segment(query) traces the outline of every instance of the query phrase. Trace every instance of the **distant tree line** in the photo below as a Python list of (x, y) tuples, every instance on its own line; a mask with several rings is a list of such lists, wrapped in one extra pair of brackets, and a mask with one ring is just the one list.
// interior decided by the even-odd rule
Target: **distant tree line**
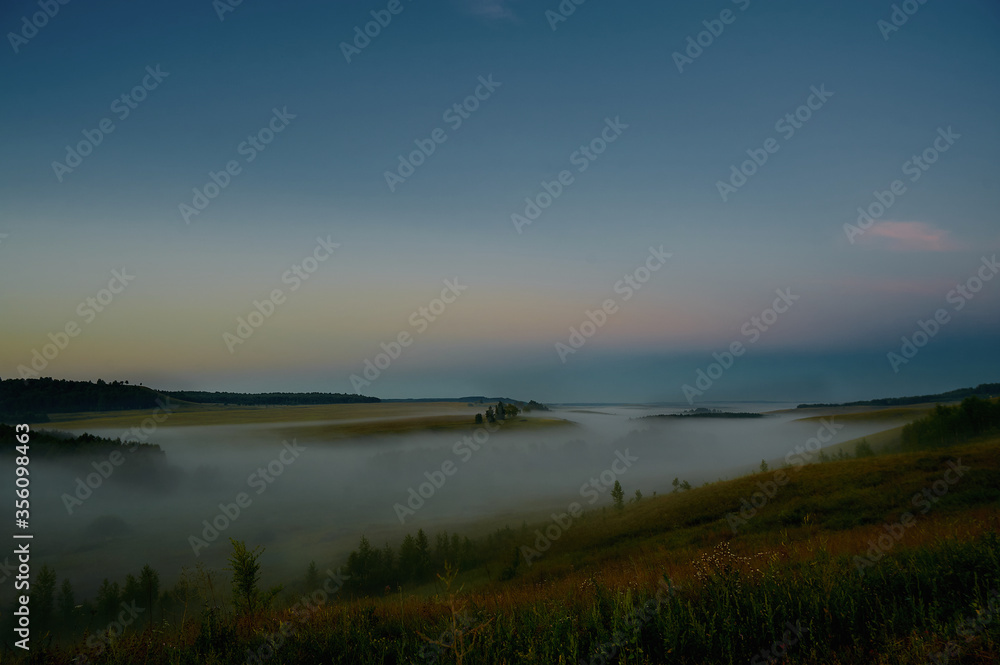
[(956, 406), (937, 405), (931, 413), (905, 426), (902, 432), (902, 444), (905, 449), (915, 449), (941, 447), (965, 441), (975, 437), (1000, 431), (1000, 400), (984, 400), (977, 397), (968, 397)]
[(45, 377), (36, 379), (14, 379), (0, 380), (0, 422), (15, 424), (21, 422), (49, 422), (48, 413), (58, 413), (143, 409), (155, 408), (161, 396), (148, 388), (119, 381), (106, 382), (100, 379), (94, 382), (62, 380)]
[[(76, 484), (60, 495), (61, 502), (68, 509), (80, 504), (101, 483), (113, 473), (115, 484), (124, 483), (143, 492), (167, 492), (177, 489), (184, 473), (181, 469), (168, 463), (166, 453), (157, 445), (130, 440), (110, 439), (84, 433), (77, 436), (68, 433), (37, 430), (30, 432), (29, 455), (32, 461), (47, 460), (57, 462), (79, 474)], [(14, 427), (0, 424), (0, 457), (12, 458), (18, 454)]]
[(743, 418), (759, 418), (764, 417), (764, 414), (753, 412), (731, 412), (700, 407), (695, 409), (673, 414), (657, 414), (643, 417), (645, 418)]
[(160, 592), (159, 574), (147, 564), (137, 575), (127, 574), (123, 584), (104, 579), (94, 599), (79, 600), (70, 579), (66, 578), (61, 583), (54, 569), (43, 564), (30, 588), (31, 627), (40, 634), (53, 634), (60, 637), (77, 638), (81, 630), (87, 629), (92, 634), (87, 644), (92, 648), (108, 640), (99, 632), (113, 622), (122, 629), (141, 630), (153, 623), (157, 608), (162, 609), (165, 598)]
[(283, 392), (261, 393), (212, 392), (202, 391), (161, 391), (165, 395), (180, 400), (197, 403), (205, 403), (231, 405), (314, 405), (356, 403), (380, 403), (379, 398), (355, 394), (310, 392), (306, 393), (293, 393)]
[(811, 408), (841, 406), (895, 406), (934, 402), (951, 402), (973, 396), (982, 397), (991, 397), (1000, 395), (1000, 383), (991, 383), (989, 384), (981, 384), (974, 388), (964, 388), (933, 395), (912, 396), (893, 398), (884, 398), (835, 404), (826, 403), (806, 404), (801, 404), (796, 408)]
[(46, 377), (35, 379), (14, 379), (0, 380), (0, 422), (11, 424), (50, 422), (49, 414), (81, 412), (154, 409), (159, 402), (171, 398), (188, 402), (239, 405), (307, 405), (381, 402), (379, 398), (353, 394), (312, 392), (306, 393), (247, 393), (192, 391), (157, 391), (125, 381), (106, 382), (100, 378), (96, 382), (63, 380)]
[[(74, 436), (68, 433), (43, 430), (30, 431), (30, 456), (37, 458), (62, 457), (78, 455), (94, 459), (106, 459), (111, 452), (119, 450), (133, 459), (137, 456), (143, 458), (155, 458), (165, 463), (165, 454), (158, 445), (104, 438), (87, 433)], [(0, 423), (0, 454), (15, 455), (16, 437), (16, 427)]]
[[(127, 573), (122, 581), (104, 578), (95, 594), (81, 599), (69, 578), (61, 580), (52, 566), (42, 565), (31, 587), (30, 596), (32, 628), (53, 637), (77, 641), (82, 632), (90, 633), (86, 646), (100, 648), (109, 646), (108, 637), (101, 634), (113, 623), (117, 631), (139, 632), (164, 622), (183, 626), (186, 620), (201, 625), (201, 633), (214, 632), (211, 622), (218, 620), (217, 612), (224, 603), (225, 580), (217, 572), (200, 565), (184, 569), (174, 586), (164, 588), (158, 572), (148, 564), (135, 573)], [(492, 576), (489, 566), (498, 551), (510, 551), (515, 559), (520, 558), (517, 546), (527, 535), (525, 524), (519, 534), (508, 526), (475, 540), (444, 532), (434, 535), (433, 542), (422, 529), (405, 537), (397, 549), (387, 543), (381, 548), (372, 546), (366, 537), (362, 537), (358, 549), (351, 552), (344, 567), (346, 591), (364, 595), (381, 595), (405, 585), (417, 585), (429, 582), (448, 567), (456, 571), (465, 571), (486, 564), (487, 574)], [(233, 550), (227, 567), (232, 589), (229, 599), (238, 614), (248, 614), (268, 607), (279, 592), (286, 591), (285, 600), (294, 600), (300, 592), (311, 592), (321, 586), (322, 580), (315, 562), (310, 563), (304, 577), (289, 588), (274, 587), (266, 591), (260, 587), (262, 548), (249, 549), (244, 543), (231, 539)], [(13, 607), (5, 605), (3, 609), (8, 618), (1, 622), (10, 630), (14, 624)], [(498, 569), (500, 579), (511, 578)]]

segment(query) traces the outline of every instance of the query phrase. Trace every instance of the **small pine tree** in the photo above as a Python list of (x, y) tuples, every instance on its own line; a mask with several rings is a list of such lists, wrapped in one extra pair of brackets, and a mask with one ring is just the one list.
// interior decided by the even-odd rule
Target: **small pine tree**
[(122, 596), (123, 601), (130, 604), (132, 603), (145, 605), (142, 594), (141, 586), (138, 579), (133, 574), (127, 574), (123, 589)]
[(396, 554), (392, 546), (387, 541), (381, 552), (380, 562), (381, 566), (380, 576), (381, 574), (380, 582), (391, 588), (395, 588), (399, 583), (399, 578)]
[(679, 478), (675, 477), (675, 478), (672, 482), (673, 490), (671, 491), (675, 493), (679, 491), (680, 487), (680, 483)]
[(431, 554), (429, 541), (423, 529), (419, 529), (416, 538), (416, 546), (418, 561), (418, 575), (422, 580), (430, 577), (432, 571)]
[(320, 584), (320, 576), (315, 561), (311, 561), (306, 572), (305, 581), (307, 589), (314, 590), (318, 588)]
[(483, 424), (483, 416), (480, 412), (475, 415), (475, 424)]
[(61, 621), (67, 626), (71, 625), (75, 611), (75, 595), (69, 578), (63, 580), (60, 590), (57, 603), (58, 605), (58, 611)]
[(611, 492), (611, 494), (614, 504), (617, 509), (622, 509), (624, 506), (624, 492), (620, 483), (617, 479)]
[(152, 626), (154, 608), (159, 595), (159, 578), (158, 573), (147, 564), (140, 570), (139, 584), (143, 598), (142, 602), (147, 606), (149, 612), (148, 617), (149, 625)]
[(767, 460), (762, 459), (761, 462), (760, 467), (760, 471), (763, 472), (767, 472), (769, 469), (768, 465), (766, 461)]
[(400, 547), (398, 561), (400, 580), (402, 582), (409, 582), (417, 579), (419, 572), (419, 555), (416, 540), (411, 534), (407, 534), (404, 538)]
[(96, 599), (97, 608), (102, 622), (111, 621), (119, 610), (120, 599), (120, 589), (117, 582), (112, 583), (106, 578), (104, 578)]
[(258, 547), (252, 550), (248, 550), (244, 542), (229, 538), (233, 548), (228, 567), (232, 574), (233, 603), (237, 611), (250, 614), (260, 605), (260, 593), (259, 584), (261, 576), (261, 566), (259, 559), (263, 551), (263, 547)]
[(639, 502), (643, 497), (642, 493), (638, 488), (637, 490), (636, 488), (634, 502)]
[(30, 591), (30, 601), (32, 614), (37, 620), (41, 627), (50, 627), (54, 612), (55, 604), (55, 592), (58, 579), (54, 570), (45, 563), (41, 569)]
[(461, 544), (461, 540), (458, 534), (452, 533), (449, 548), (450, 554), (453, 560), (453, 564), (456, 570), (462, 570), (464, 565)]
[(448, 563), (454, 565), (454, 561), (451, 556), (450, 547), (450, 543), (447, 531), (435, 535), (435, 543), (432, 560), (435, 568), (443, 568), (444, 564)]

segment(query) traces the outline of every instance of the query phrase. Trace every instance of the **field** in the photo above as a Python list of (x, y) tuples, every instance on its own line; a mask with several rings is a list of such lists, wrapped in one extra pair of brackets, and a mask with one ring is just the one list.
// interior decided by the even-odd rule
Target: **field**
[[(483, 413), (489, 405), (447, 402), (333, 404), (300, 406), (233, 406), (178, 403), (176, 408), (157, 426), (168, 427), (268, 424), (286, 424), (281, 430), (284, 436), (316, 440), (323, 439), (410, 433), (424, 431), (473, 431), (476, 427), (474, 420), (476, 413)], [(50, 422), (39, 428), (63, 430), (126, 429), (138, 426), (145, 419), (162, 413), (155, 410), (130, 410), (132, 411), (53, 414)], [(534, 413), (520, 416), (504, 423), (502, 429), (519, 430), (572, 425), (567, 421)]]

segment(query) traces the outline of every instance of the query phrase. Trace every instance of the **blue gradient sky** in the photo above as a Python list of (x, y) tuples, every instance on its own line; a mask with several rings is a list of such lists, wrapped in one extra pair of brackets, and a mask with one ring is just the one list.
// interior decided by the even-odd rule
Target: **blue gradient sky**
[[(789, 288), (800, 297), (699, 399), (841, 400), (940, 390), (997, 379), (1000, 368), (1000, 278), (988, 282), (958, 311), (945, 299), (1000, 249), (999, 127), (1000, 9), (994, 1), (928, 2), (885, 40), (877, 22), (890, 19), (893, 3), (861, 2), (584, 3), (553, 31), (545, 13), (559, 3), (493, 0), (411, 2), (348, 64), (340, 47), (387, 2), (244, 2), (220, 19), (210, 1), (67, 4), (15, 52), (9, 34), (40, 9), (34, 1), (4, 3), (0, 118), (0, 311), (3, 321), (0, 376), (11, 377), (71, 321), (82, 329), (39, 373), (64, 378), (125, 378), (165, 388), (346, 391), (386, 343), (405, 330), (415, 339), (363, 392), (383, 397), (498, 394), (552, 401), (673, 401), (733, 341), (750, 341), (740, 328), (772, 304), (775, 290)], [(873, 227), (850, 243), (843, 227), (896, 178), (907, 188)], [(931, 341), (896, 373), (886, 357), (941, 307), (951, 316)], [(510, 218), (565, 168), (575, 179), (540, 217), (517, 233)], [(178, 208), (232, 159), (243, 171), (188, 225)], [(449, 138), (391, 193), (383, 174), (440, 126)], [(222, 337), (277, 287), (288, 299), (232, 353)], [(780, 149), (724, 202), (716, 184), (772, 136)], [(619, 310), (564, 363), (555, 348), (609, 297)], [(51, 165), (108, 117), (116, 128), (61, 182)], [(671, 57), (727, 8), (736, 19), (681, 73)], [(661, 244), (673, 256), (627, 303), (614, 286)], [(249, 164), (237, 147), (285, 107), (296, 118)], [(312, 253), (319, 236), (341, 245), (294, 293), (281, 275)], [(136, 279), (90, 322), (76, 311), (123, 267)], [(582, 173), (570, 160), (616, 116), (629, 127)], [(806, 101), (813, 85), (834, 93), (787, 141), (774, 124)], [(442, 280), (456, 278), (468, 288), (421, 332), (409, 317), (441, 294)], [(110, 106), (157, 65), (169, 75), (123, 120)], [(914, 183), (902, 169), (947, 127), (960, 136)], [(455, 130), (442, 115), (490, 76), (501, 85)]]

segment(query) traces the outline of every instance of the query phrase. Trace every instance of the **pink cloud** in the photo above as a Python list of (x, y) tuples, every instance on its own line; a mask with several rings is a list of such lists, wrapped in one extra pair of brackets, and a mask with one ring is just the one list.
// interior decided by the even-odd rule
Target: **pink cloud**
[(963, 248), (961, 244), (951, 239), (949, 232), (935, 227), (925, 222), (915, 222), (882, 221), (876, 223), (860, 237), (861, 241), (890, 251), (901, 252), (945, 252), (958, 250)]

